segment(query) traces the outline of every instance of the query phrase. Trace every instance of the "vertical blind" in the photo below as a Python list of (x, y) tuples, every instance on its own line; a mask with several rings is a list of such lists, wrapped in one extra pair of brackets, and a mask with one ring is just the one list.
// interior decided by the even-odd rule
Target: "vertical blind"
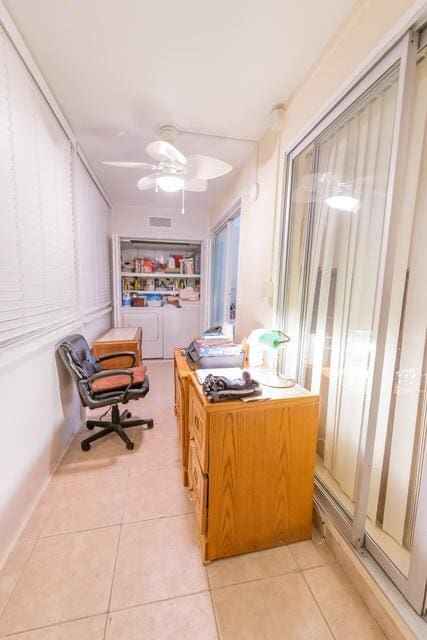
[(109, 241), (109, 207), (79, 157), (78, 162), (78, 201), (80, 237), (79, 246), (81, 281), (81, 300), (83, 319), (89, 315), (106, 309), (111, 304)]
[[(340, 490), (350, 507), (354, 499), (355, 480), (360, 440), (366, 422), (373, 349), (376, 335), (375, 319), (378, 302), (378, 276), (381, 262), (386, 199), (397, 91), (398, 70), (392, 69), (294, 160), (290, 220), (290, 237), (288, 254), (286, 331), (295, 339), (299, 361), (297, 376), (304, 386), (320, 395), (319, 440), (318, 444), (319, 472), (325, 472)], [(340, 205), (338, 199), (343, 196), (354, 199), (352, 209)]]
[(72, 187), (72, 148), (71, 144), (5, 33), (0, 28), (0, 346), (16, 343), (22, 339), (52, 330), (76, 319), (78, 314), (77, 283)]

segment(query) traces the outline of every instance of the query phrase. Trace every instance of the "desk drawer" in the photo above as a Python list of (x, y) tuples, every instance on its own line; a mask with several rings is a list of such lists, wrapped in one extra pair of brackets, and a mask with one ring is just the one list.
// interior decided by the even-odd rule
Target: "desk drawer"
[(191, 387), (189, 401), (189, 425), (190, 435), (194, 440), (201, 468), (204, 473), (207, 473), (208, 469), (208, 440), (206, 420), (206, 414), (196, 394), (197, 392)]
[(197, 525), (200, 534), (204, 534), (206, 531), (207, 517), (207, 501), (208, 479), (203, 473), (201, 469), (196, 451), (196, 444), (194, 439), (190, 437), (189, 448), (189, 487), (190, 497), (194, 504)]

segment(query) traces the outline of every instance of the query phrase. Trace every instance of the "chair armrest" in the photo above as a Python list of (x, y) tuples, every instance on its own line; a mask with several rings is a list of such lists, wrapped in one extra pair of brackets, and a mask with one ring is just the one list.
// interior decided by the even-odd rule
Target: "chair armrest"
[(135, 352), (129, 351), (125, 351), (121, 352), (114, 352), (102, 355), (96, 358), (98, 362), (102, 362), (107, 360), (116, 358), (121, 357), (132, 357), (133, 360), (131, 366), (132, 367), (135, 365), (136, 361), (136, 356)]

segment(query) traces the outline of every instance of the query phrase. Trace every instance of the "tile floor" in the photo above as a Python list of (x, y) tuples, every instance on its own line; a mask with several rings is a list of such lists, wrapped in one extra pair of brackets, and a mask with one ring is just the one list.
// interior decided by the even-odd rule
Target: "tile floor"
[(152, 431), (130, 430), (136, 449), (128, 452), (119, 438), (111, 436), (94, 444), (90, 452), (83, 453), (78, 445), (84, 434), (77, 434), (25, 528), (20, 539), (0, 574), (0, 638), (27, 640), (256, 640), (377, 640), (386, 638), (324, 543), (309, 541), (215, 562), (205, 568), (201, 563), (192, 521), (191, 505), (180, 482), (179, 461), (173, 405), (172, 363), (168, 362), (148, 363), (152, 390), (145, 400), (130, 408), (134, 413), (154, 418), (155, 426)]

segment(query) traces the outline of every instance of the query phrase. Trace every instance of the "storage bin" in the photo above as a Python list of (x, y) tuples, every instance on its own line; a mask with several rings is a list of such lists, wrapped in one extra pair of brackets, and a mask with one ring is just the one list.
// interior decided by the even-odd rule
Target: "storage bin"
[(147, 302), (147, 306), (152, 307), (161, 307), (162, 305), (162, 301), (163, 297), (162, 294), (148, 294), (146, 297)]

